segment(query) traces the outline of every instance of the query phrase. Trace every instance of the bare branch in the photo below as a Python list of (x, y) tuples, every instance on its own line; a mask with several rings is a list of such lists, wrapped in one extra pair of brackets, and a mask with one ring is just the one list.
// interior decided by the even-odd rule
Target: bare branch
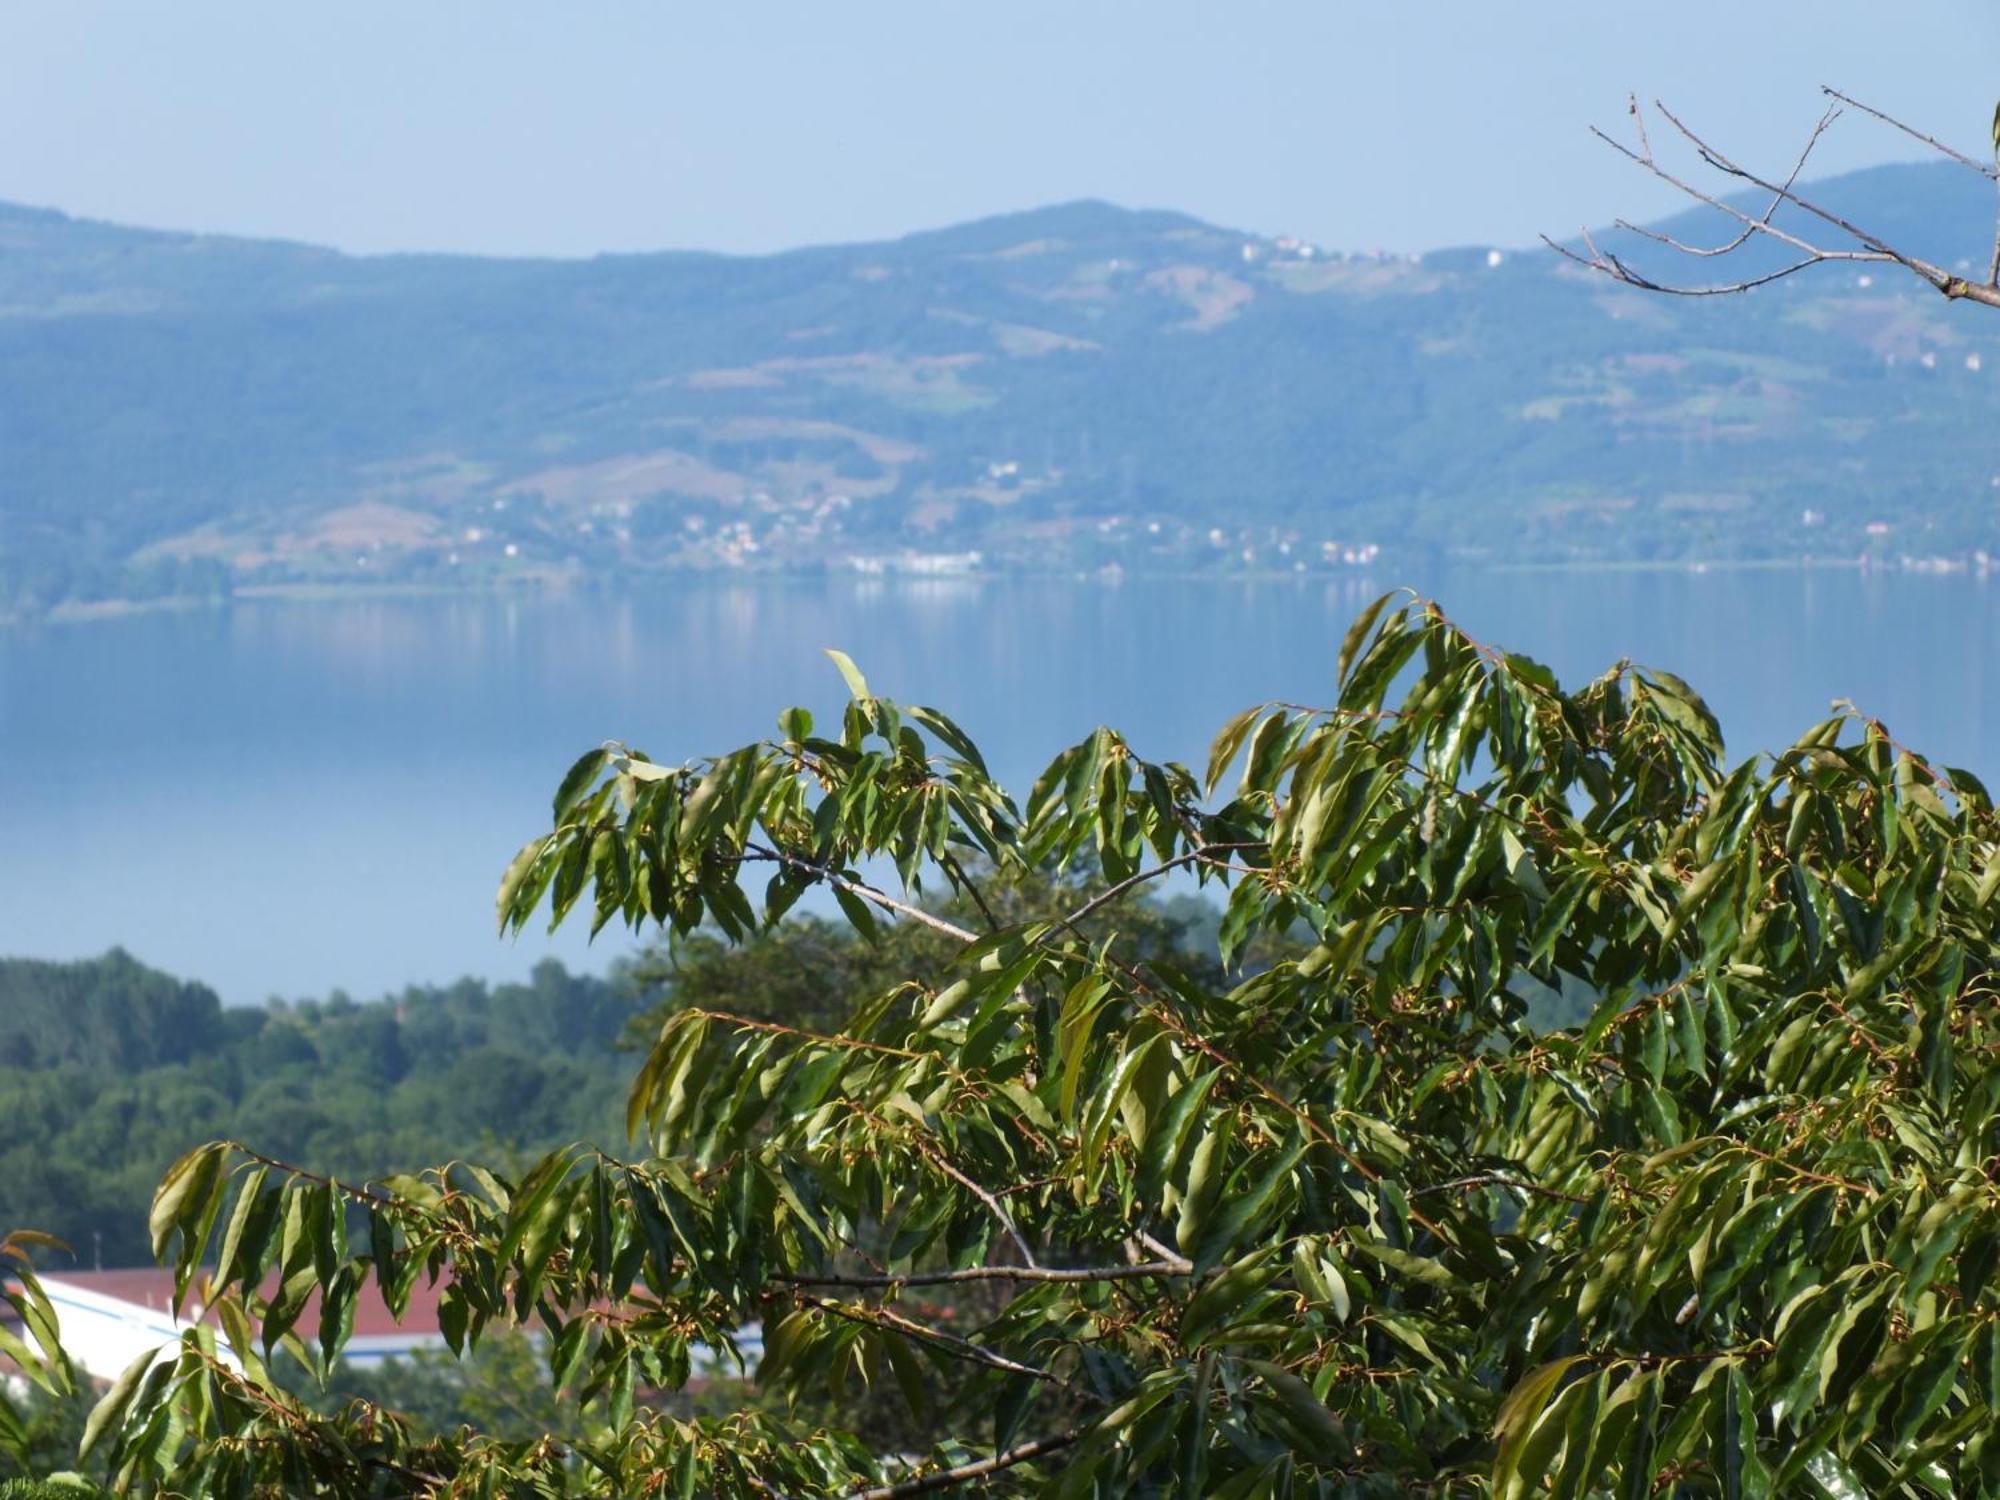
[[(1683, 285), (1640, 271), (1617, 253), (1599, 246), (1588, 231), (1581, 232), (1582, 250), (1543, 235), (1544, 242), (1573, 263), (1639, 289), (1673, 296), (1700, 297), (1737, 294), (1776, 282), (1819, 264), (1883, 263), (1901, 266), (1947, 298), (2000, 307), (2000, 213), (1996, 213), (1995, 239), (1985, 283), (1972, 282), (1901, 248), (1800, 192), (1797, 182), (1819, 142), (1846, 105), (1927, 145), (1953, 161), (2000, 183), (2000, 169), (1982, 163), (1894, 117), (1831, 88), (1822, 90), (1833, 102), (1814, 127), (1785, 177), (1774, 180), (1746, 167), (1713, 145), (1657, 100), (1652, 106), (1709, 169), (1770, 196), (1759, 213), (1690, 182), (1663, 163), (1654, 150), (1643, 109), (1634, 97), (1627, 102), (1638, 144), (1632, 146), (1594, 128), (1592, 133), (1619, 154), (1686, 197), (1733, 220), (1738, 228), (1725, 242), (1713, 246), (1694, 244), (1664, 231), (1619, 219), (1614, 227), (1694, 260), (1720, 259), (1763, 239), (1789, 248), (1794, 256), (1776, 269), (1729, 281)], [(1852, 242), (1827, 244), (1777, 221), (1779, 211), (1788, 207)]]
[[(1790, 202), (1805, 212), (1846, 233), (1875, 252), (1888, 256), (1914, 269), (1936, 270), (1913, 258), (1904, 256), (1876, 237), (1836, 214), (1799, 196), (1790, 189), (1768, 181), (1733, 161), (1703, 139), (1662, 104), (1655, 100), (1655, 109), (1693, 146), (1704, 161), (1715, 169), (1777, 195), (1779, 203)], [(1766, 232), (1794, 243), (1805, 243), (1776, 231), (1768, 214), (1758, 221)]]
[(1628, 94), (1628, 112), (1633, 122), (1640, 144), (1641, 153), (1646, 161), (1650, 163), (1654, 158), (1649, 136), (1645, 123), (1643, 111), (1639, 105), (1636, 93)]
[[(1620, 219), (1615, 221), (1618, 228), (1657, 241), (1691, 257), (1706, 258), (1726, 255), (1740, 247), (1759, 232), (1760, 226), (1770, 220), (1784, 201), (1783, 193), (1789, 192), (1818, 142), (1838, 115), (1838, 110), (1829, 109), (1818, 122), (1798, 156), (1781, 192), (1757, 220), (1748, 220), (1733, 239), (1720, 246), (1706, 248), (1689, 245), (1661, 232)], [(1631, 106), (1634, 117), (1642, 122), (1640, 128), (1645, 162), (1651, 166), (1655, 162), (1643, 130), (1643, 116), (1635, 100)]]
[(994, 1195), (956, 1167), (940, 1153), (921, 1140), (916, 1140), (917, 1149), (943, 1173), (971, 1192), (985, 1204), (998, 1221), (1021, 1256), (1025, 1268), (1038, 1268), (1038, 1262), (1028, 1242), (1004, 1207)]
[[(1772, 209), (1761, 215), (1754, 215), (1677, 177), (1648, 156), (1642, 156), (1593, 126), (1592, 133), (1619, 153), (1686, 195), (1744, 224), (1754, 234), (1760, 234), (1784, 243), (1806, 255), (1816, 258), (1854, 258), (1855, 252), (1828, 252), (1777, 226), (1771, 217), (1776, 207), (1781, 206), (1789, 189), (1770, 188), (1779, 196)], [(1745, 176), (1738, 168), (1717, 167), (1734, 175)], [(1886, 259), (1886, 253), (1876, 252), (1865, 258)], [(1662, 112), (1670, 121), (1674, 118), (1662, 108)]]
[(1151, 1234), (1142, 1229), (1134, 1233), (1134, 1238), (1138, 1243), (1158, 1257), (1165, 1263), (1173, 1264), (1190, 1273), (1193, 1268), (1192, 1263)]
[(1933, 137), (1874, 107), (1853, 98), (1829, 86), (1822, 86), (1822, 92), (1829, 97), (1858, 110), (1922, 142), (1949, 158), (1977, 172), (1988, 179), (2000, 180), (2000, 172), (1994, 165), (1980, 162), (1956, 150)]
[(2000, 288), (2000, 209), (1996, 209), (1995, 239), (1986, 284), (1990, 287)]
[[(1589, 268), (1607, 273), (1618, 280), (1642, 290), (1683, 297), (1702, 297), (1742, 293), (1784, 278), (1797, 272), (1822, 263), (1825, 257), (1809, 256), (1771, 273), (1733, 283), (1698, 286), (1682, 286), (1657, 282), (1634, 271), (1615, 256), (1605, 255), (1595, 260), (1581, 255), (1544, 235), (1543, 242), (1563, 256)], [(1866, 257), (1879, 260), (1885, 257)]]

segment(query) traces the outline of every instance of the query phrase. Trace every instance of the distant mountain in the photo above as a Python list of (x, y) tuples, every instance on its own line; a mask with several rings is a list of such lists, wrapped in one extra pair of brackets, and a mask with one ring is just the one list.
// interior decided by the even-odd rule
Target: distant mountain
[[(865, 245), (744, 258), (678, 253), (559, 262), (432, 256), (349, 257), (311, 246), (131, 230), (0, 205), (0, 603), (32, 610), (58, 601), (300, 580), (444, 580), (633, 574), (680, 567), (877, 566), (978, 551), (983, 567), (1315, 570), (1386, 552), (1560, 561), (2000, 553), (2000, 454), (1988, 435), (2000, 398), (2000, 316), (1944, 302), (1903, 276), (1822, 270), (1744, 298), (1672, 301), (1593, 280), (1543, 249), (1372, 258), (1086, 201)], [(1991, 244), (1991, 190), (1943, 165), (1865, 171), (1819, 185), (1825, 197), (1950, 265)]]

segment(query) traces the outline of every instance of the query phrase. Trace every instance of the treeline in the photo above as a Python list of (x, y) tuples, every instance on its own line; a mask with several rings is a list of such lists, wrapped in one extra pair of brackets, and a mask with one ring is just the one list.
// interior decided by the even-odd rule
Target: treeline
[(0, 559), (0, 621), (10, 617), (33, 618), (62, 605), (116, 600), (138, 602), (169, 600), (217, 602), (230, 598), (235, 580), (229, 565), (213, 557), (181, 558), (162, 556), (136, 561), (22, 548)]
[(283, 1159), (342, 1174), (379, 1174), (468, 1154), (501, 1164), (570, 1139), (621, 1140), (623, 1096), (632, 1064), (616, 1048), (639, 1003), (632, 983), (570, 974), (554, 960), (541, 964), (526, 984), (424, 986), (363, 1004), (346, 997), (230, 1009), (203, 985), (178, 981), (117, 950), (97, 959), (70, 963), (0, 961), (0, 1224), (46, 1230), (68, 1242), (81, 1266), (149, 1264), (144, 1210), (166, 1165), (197, 1142), (227, 1135)]

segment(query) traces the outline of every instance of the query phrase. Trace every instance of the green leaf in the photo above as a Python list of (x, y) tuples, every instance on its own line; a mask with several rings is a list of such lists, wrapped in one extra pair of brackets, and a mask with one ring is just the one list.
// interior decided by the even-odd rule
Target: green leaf
[(183, 1155), (168, 1168), (154, 1194), (148, 1222), (153, 1254), (156, 1259), (163, 1259), (168, 1241), (177, 1228), (184, 1228), (205, 1204), (205, 1197), (217, 1187), (221, 1164), (229, 1149), (226, 1143), (212, 1142), (197, 1147)]
[(96, 1449), (108, 1431), (122, 1423), (141, 1382), (159, 1357), (159, 1350), (147, 1350), (131, 1362), (113, 1382), (88, 1415), (78, 1449), (78, 1459), (88, 1458)]
[(549, 845), (548, 837), (538, 837), (522, 847), (511, 862), (503, 877), (496, 897), (499, 931), (504, 935), (510, 926), (518, 927), (524, 922), (527, 912), (521, 909), (525, 884)]
[(853, 891), (845, 881), (833, 883), (833, 891), (838, 905), (849, 922), (870, 945), (879, 943), (881, 936), (879, 926), (872, 905)]
[(975, 743), (953, 720), (934, 708), (914, 706), (906, 710), (909, 717), (932, 733), (959, 757), (984, 776), (987, 771), (985, 763)]
[(1806, 1461), (1805, 1470), (1828, 1500), (1869, 1500), (1869, 1491), (1852, 1469), (1834, 1452), (1822, 1449)]
[(1441, 1289), (1461, 1289), (1465, 1284), (1439, 1261), (1388, 1245), (1358, 1239), (1351, 1242), (1351, 1249), (1366, 1255), (1401, 1275), (1420, 1284)]
[(1529, 1440), (1568, 1371), (1582, 1361), (1583, 1355), (1573, 1355), (1538, 1366), (1522, 1377), (1499, 1404), (1492, 1431), (1497, 1446), (1490, 1480), (1497, 1497), (1512, 1496), (1541, 1476), (1524, 1474), (1521, 1463)]
[(1246, 736), (1264, 710), (1262, 706), (1246, 710), (1230, 720), (1212, 742), (1204, 780), (1204, 789), (1212, 793), (1239, 751)]
[(1233, 1115), (1223, 1114), (1199, 1136), (1191, 1155), (1177, 1228), (1177, 1244), (1183, 1254), (1191, 1255), (1196, 1245), (1203, 1242), (1224, 1179), (1227, 1154), (1235, 1123)]
[(1074, 1119), (1077, 1094), (1081, 1083), (1093, 1025), (1112, 989), (1110, 982), (1101, 975), (1091, 974), (1078, 981), (1070, 990), (1063, 1003), (1058, 1031), (1058, 1052), (1061, 1060), (1058, 1113), (1065, 1120)]
[(1162, 1188), (1183, 1160), (1204, 1106), (1220, 1075), (1212, 1071), (1195, 1077), (1171, 1096), (1161, 1117), (1152, 1130), (1141, 1154), (1140, 1171), (1134, 1187), (1134, 1196), (1140, 1204), (1150, 1205), (1159, 1200)]
[(1280, 1366), (1261, 1360), (1245, 1359), (1242, 1366), (1260, 1376), (1277, 1399), (1293, 1429), (1303, 1442), (1305, 1454), (1314, 1462), (1335, 1465), (1346, 1462), (1354, 1451), (1352, 1441), (1336, 1416), (1314, 1393), (1310, 1386)]
[[(242, 1177), (237, 1189), (237, 1199), (226, 1227), (216, 1261), (217, 1281), (225, 1280), (234, 1274), (237, 1258), (243, 1247), (246, 1231), (250, 1228), (254, 1215), (262, 1204), (264, 1187), (268, 1177), (268, 1168), (259, 1164)], [(253, 1275), (248, 1278), (253, 1285), (258, 1278)]]
[(1383, 594), (1367, 607), (1350, 625), (1339, 648), (1336, 664), (1336, 682), (1343, 685), (1348, 681), (1351, 669), (1359, 653), (1384, 610), (1395, 596), (1391, 594)]
[(552, 802), (553, 822), (557, 825), (564, 823), (571, 811), (595, 782), (611, 758), (611, 751), (603, 746), (584, 752), (572, 765), (562, 780)]
[(846, 653), (828, 647), (825, 653), (838, 669), (854, 700), (864, 702), (871, 699), (872, 695), (864, 676)]

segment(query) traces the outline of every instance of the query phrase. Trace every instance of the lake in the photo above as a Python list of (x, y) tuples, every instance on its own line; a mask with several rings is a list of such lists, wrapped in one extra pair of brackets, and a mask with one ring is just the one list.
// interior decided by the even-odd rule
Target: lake
[[(147, 962), (212, 985), (231, 1003), (345, 991), (365, 997), (415, 981), (520, 975), (546, 954), (595, 968), (633, 943), (609, 931), (590, 949), (581, 930), (504, 944), (494, 936), (491, 895), (513, 850), (547, 826), (549, 794), (574, 755), (611, 736), (673, 761), (768, 733), (788, 703), (836, 714), (845, 692), (820, 647), (846, 649), (884, 695), (935, 705), (961, 720), (1020, 792), (1046, 759), (1103, 720), (1124, 729), (1146, 755), (1196, 760), (1228, 714), (1268, 697), (1326, 701), (1338, 643), (1351, 617), (1398, 577), (1303, 582), (708, 580), (619, 597), (363, 599), (324, 603), (253, 601), (212, 610), (0, 631), (0, 953), (74, 958), (121, 944)], [(2000, 772), (1996, 585), (1967, 575), (1723, 570), (1708, 572), (1468, 573), (1417, 582), (1475, 635), (1542, 658), (1572, 683), (1625, 656), (1683, 674), (1710, 700), (1737, 755), (1786, 743), (1841, 697), (1851, 697), (1920, 751), (1991, 777)]]

